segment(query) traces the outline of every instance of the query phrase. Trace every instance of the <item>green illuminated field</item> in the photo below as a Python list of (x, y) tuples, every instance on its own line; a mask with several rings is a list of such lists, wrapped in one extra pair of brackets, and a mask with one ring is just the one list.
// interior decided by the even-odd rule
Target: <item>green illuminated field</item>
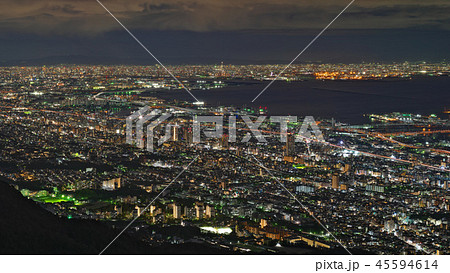
[(70, 202), (74, 202), (75, 205), (80, 205), (81, 203), (73, 198), (69, 197), (55, 196), (56, 197), (50, 196), (43, 196), (39, 197), (32, 197), (33, 200), (37, 202), (46, 203), (51, 203)]

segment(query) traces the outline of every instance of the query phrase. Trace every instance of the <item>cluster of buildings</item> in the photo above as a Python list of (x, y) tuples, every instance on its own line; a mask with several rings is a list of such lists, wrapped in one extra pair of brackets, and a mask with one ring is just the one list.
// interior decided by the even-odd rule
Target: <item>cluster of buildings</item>
[[(177, 89), (182, 87), (177, 81), (173, 80), (164, 68), (158, 65), (150, 66), (128, 66), (61, 65), (57, 66), (21, 67), (0, 67), (0, 75), (1, 79), (0, 90), (16, 90), (29, 91), (36, 95), (52, 91), (62, 93), (69, 91), (82, 91), (90, 94), (101, 92), (140, 89)], [(409, 78), (417, 76), (447, 76), (450, 72), (450, 65), (446, 63), (405, 63), (382, 64), (378, 63), (348, 64), (291, 64), (278, 79), (280, 80), (295, 81), (307, 79), (334, 80), (367, 80), (391, 78)], [(190, 89), (204, 90), (224, 87), (233, 84), (233, 80), (253, 80), (262, 81), (275, 79), (280, 71), (285, 68), (285, 64), (255, 65), (226, 65), (222, 64), (216, 65), (189, 65), (167, 66), (172, 73), (180, 77), (183, 84)]]
[[(131, 67), (59, 66), (35, 68), (1, 68), (0, 137), (0, 175), (18, 188), (27, 197), (35, 200), (48, 210), (61, 216), (108, 221), (131, 220), (138, 216), (141, 225), (165, 227), (172, 225), (204, 227), (225, 227), (233, 233), (208, 235), (222, 238), (221, 244), (242, 248), (242, 242), (248, 246), (261, 246), (273, 243), (331, 249), (340, 247), (331, 235), (327, 233), (317, 221), (322, 222), (345, 246), (382, 254), (418, 253), (448, 253), (450, 249), (448, 222), (450, 212), (448, 120), (432, 116), (423, 116), (401, 113), (371, 116), (373, 124), (352, 126), (325, 119), (318, 124), (326, 141), (295, 142), (292, 137), (302, 124), (295, 122), (289, 123), (287, 142), (280, 142), (279, 123), (265, 122), (260, 125), (267, 142), (258, 142), (252, 134), (249, 142), (230, 142), (228, 134), (215, 138), (205, 138), (200, 144), (193, 141), (193, 115), (217, 115), (227, 121), (230, 116), (249, 115), (253, 118), (267, 114), (265, 110), (230, 107), (212, 107), (164, 100), (150, 96), (141, 90), (121, 90), (131, 88), (147, 88), (136, 77), (151, 78), (163, 75), (160, 67)], [(143, 105), (171, 114), (170, 138), (161, 145), (156, 145), (153, 153), (125, 143), (125, 117)], [(285, 73), (295, 77), (303, 73), (310, 74), (337, 69), (341, 71), (393, 71), (410, 75), (425, 70), (448, 72), (446, 65), (410, 64), (387, 65), (295, 65)], [(173, 67), (177, 74), (188, 77), (207, 75), (218, 77), (249, 77), (262, 79), (278, 66), (221, 66), (187, 66)], [(243, 120), (237, 119), (237, 140), (242, 140), (249, 131)], [(155, 137), (162, 137), (166, 132), (165, 127), (155, 129)], [(157, 200), (145, 209), (157, 195)], [(189, 168), (179, 175), (189, 163)], [(99, 90), (92, 87), (105, 86)]]

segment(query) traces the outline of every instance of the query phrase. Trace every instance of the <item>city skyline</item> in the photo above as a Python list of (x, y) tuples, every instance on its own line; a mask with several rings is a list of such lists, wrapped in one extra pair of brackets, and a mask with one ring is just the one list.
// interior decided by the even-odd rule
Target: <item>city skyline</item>
[[(448, 194), (449, 155), (448, 88), (449, 64), (405, 63), (398, 64), (295, 64), (285, 69), (280, 77), (274, 75), (286, 65), (240, 65), (148, 66), (85, 66), (77, 65), (0, 67), (1, 90), (0, 117), (0, 179), (10, 185), (8, 208), (27, 199), (40, 205), (37, 215), (46, 211), (56, 218), (45, 218), (46, 225), (65, 225), (57, 239), (39, 238), (57, 245), (76, 236), (83, 238), (89, 237), (66, 232), (80, 221), (93, 221), (102, 225), (91, 230), (104, 233), (93, 242), (80, 239), (83, 245), (64, 248), (64, 253), (123, 254), (124, 247), (130, 247), (133, 253), (182, 253), (194, 247), (199, 254), (217, 253), (340, 254), (447, 254), (450, 201)], [(6, 252), (28, 253), (33, 251), (24, 245), (23, 235), (16, 235), (12, 245), (7, 243)], [(22, 221), (20, 226), (29, 226), (20, 214), (37, 210), (23, 203), (23, 211), (12, 213), (7, 208), (5, 221)], [(278, 81), (252, 105), (250, 100), (274, 79)], [(38, 248), (47, 253), (57, 253), (57, 249), (40, 243)], [(224, 103), (211, 103), (221, 97), (232, 99)], [(294, 109), (290, 114), (281, 115), (276, 112)], [(343, 122), (341, 116), (353, 119), (352, 123)], [(2, 234), (14, 232), (6, 225)], [(271, 103), (277, 100), (282, 103), (277, 107)], [(166, 69), (177, 75), (174, 79)]]
[[(334, 269), (352, 271), (404, 269), (443, 269), (449, 261), (434, 255), (450, 255), (450, 56), (450, 3), (446, 0), (334, 0), (320, 1), (298, 0), (75, 0), (3, 0), (0, 5), (0, 254), (148, 254), (228, 254), (232, 264), (238, 255), (269, 257), (265, 261), (245, 270), (266, 272), (273, 256), (306, 255), (290, 265), (289, 272), (302, 264), (301, 272)], [(197, 270), (231, 269), (211, 263), (215, 258), (177, 256), (178, 264)], [(166, 264), (159, 261), (150, 264), (131, 262), (145, 268), (162, 269)], [(342, 264), (336, 260), (340, 254), (349, 255)], [(127, 261), (113, 260), (117, 270)], [(368, 255), (370, 262), (354, 255)]]

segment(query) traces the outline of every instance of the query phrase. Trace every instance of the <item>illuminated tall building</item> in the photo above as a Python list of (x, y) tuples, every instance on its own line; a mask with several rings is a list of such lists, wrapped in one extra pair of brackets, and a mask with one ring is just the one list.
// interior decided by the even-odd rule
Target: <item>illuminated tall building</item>
[(335, 189), (339, 189), (339, 175), (337, 174), (333, 174), (332, 177), (332, 188)]
[(189, 145), (192, 144), (193, 138), (192, 128), (188, 127), (184, 127), (182, 128), (183, 134), (183, 139), (185, 143)]
[(173, 217), (176, 219), (180, 219), (181, 217), (181, 206), (179, 205), (173, 204)]
[(172, 141), (173, 141), (177, 142), (179, 139), (179, 134), (178, 127), (180, 126), (176, 125), (172, 127)]
[(196, 218), (198, 219), (202, 219), (203, 217), (203, 213), (204, 209), (203, 206), (197, 205), (195, 206), (196, 212)]
[(295, 140), (293, 135), (288, 135), (285, 147), (285, 156), (290, 156), (294, 155), (295, 151)]
[(214, 207), (213, 207), (209, 205), (208, 206), (207, 204), (205, 213), (207, 218), (210, 218), (215, 217), (215, 211)]
[(136, 216), (140, 216), (142, 212), (143, 213), (144, 211), (144, 207), (140, 207), (137, 205), (136, 204), (135, 209)]
[(152, 205), (150, 207), (150, 215), (152, 215), (153, 216), (156, 209), (156, 206)]
[(265, 219), (261, 219), (260, 222), (260, 228), (263, 229), (268, 225), (267, 220)]

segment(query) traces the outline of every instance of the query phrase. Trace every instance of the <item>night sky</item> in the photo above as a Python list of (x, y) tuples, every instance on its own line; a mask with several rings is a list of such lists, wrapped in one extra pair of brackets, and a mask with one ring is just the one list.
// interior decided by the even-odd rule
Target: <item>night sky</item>
[[(305, 47), (314, 36), (334, 18), (351, 0), (342, 0), (173, 0), (101, 0), (103, 4), (149, 48), (163, 63), (172, 64), (233, 63), (238, 64), (259, 63), (287, 63)], [(154, 60), (145, 52), (95, 0), (1, 0), (0, 5), (0, 65), (21, 64), (89, 63), (107, 64), (154, 64)], [(449, 60), (450, 36), (450, 0), (357, 0), (297, 62), (384, 62), (421, 61), (436, 62)]]

